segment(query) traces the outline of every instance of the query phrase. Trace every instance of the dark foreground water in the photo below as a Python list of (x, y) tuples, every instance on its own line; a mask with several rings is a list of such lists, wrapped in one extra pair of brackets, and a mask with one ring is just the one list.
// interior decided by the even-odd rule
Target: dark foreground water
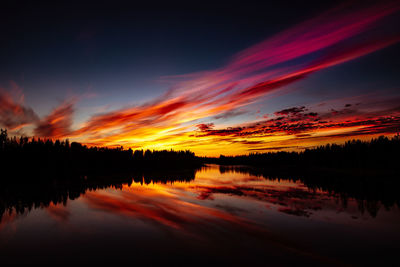
[(307, 263), (325, 265), (387, 265), (397, 263), (400, 239), (400, 213), (398, 205), (384, 205), (378, 201), (363, 201), (316, 189), (310, 189), (300, 182), (264, 178), (252, 175), (245, 171), (211, 165), (194, 173), (194, 177), (172, 178), (163, 181), (150, 177), (136, 178), (130, 183), (116, 183), (114, 187), (92, 185), (76, 191), (69, 189), (62, 193), (48, 192), (46, 196), (24, 193), (19, 197), (0, 197), (0, 203), (3, 209), (0, 225), (0, 263), (30, 263), (73, 264), (82, 262), (139, 265), (146, 263), (176, 264), (189, 266), (195, 264), (212, 265), (216, 263), (246, 266), (253, 263), (268, 265), (287, 265)]

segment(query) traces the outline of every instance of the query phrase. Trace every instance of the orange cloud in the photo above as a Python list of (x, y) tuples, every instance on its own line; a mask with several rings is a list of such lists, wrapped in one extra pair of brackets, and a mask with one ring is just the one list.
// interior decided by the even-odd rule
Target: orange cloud
[(0, 125), (5, 127), (11, 130), (16, 130), (26, 125), (34, 123), (39, 120), (39, 118), (34, 111), (30, 108), (24, 106), (22, 102), (23, 100), (23, 95), (19, 98), (21, 99), (20, 103), (14, 101), (10, 94), (4, 91), (0, 91)]
[(61, 138), (67, 136), (71, 134), (72, 117), (74, 110), (74, 101), (69, 101), (63, 103), (58, 107), (53, 110), (48, 116), (38, 122), (36, 127), (34, 130), (34, 134), (37, 136), (41, 136), (51, 138)]

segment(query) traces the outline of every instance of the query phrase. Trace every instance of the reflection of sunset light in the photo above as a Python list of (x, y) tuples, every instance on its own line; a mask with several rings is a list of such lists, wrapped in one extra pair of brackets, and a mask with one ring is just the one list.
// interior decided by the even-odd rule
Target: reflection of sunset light
[(53, 219), (54, 217), (54, 220), (64, 222), (68, 221), (70, 214), (70, 210), (65, 206), (61, 204), (57, 204), (51, 203), (47, 208), (46, 206), (46, 210)]
[(15, 220), (17, 217), (17, 216), (16, 212), (12, 210), (12, 211), (2, 214), (2, 216), (0, 220), (0, 231), (4, 229), (6, 227), (12, 225), (12, 224)]
[[(323, 210), (324, 216), (331, 213), (337, 216), (339, 202), (337, 197), (319, 189), (311, 190), (299, 181), (294, 182), (289, 180), (267, 179), (261, 176), (257, 177), (238, 167), (224, 167), (216, 165), (209, 165), (196, 173), (195, 179), (190, 182), (182, 182), (178, 181), (169, 183), (154, 182), (147, 184), (139, 182), (135, 182), (130, 185), (123, 185), (121, 190), (111, 190), (88, 192), (82, 197), (82, 201), (94, 210), (127, 217), (133, 220), (142, 220), (173, 229), (189, 235), (193, 234), (190, 229), (193, 225), (216, 224), (227, 224), (233, 227), (244, 227), (250, 230), (262, 231), (257, 222), (253, 221), (240, 212), (232, 212), (228, 209), (220, 209), (227, 203), (240, 203), (245, 206), (249, 205), (256, 209), (266, 209), (292, 216), (302, 216), (319, 218), (319, 210)], [(347, 212), (361, 216), (357, 210), (357, 202), (349, 198), (346, 202), (349, 208)]]
[(84, 196), (84, 200), (93, 208), (108, 211), (130, 217), (141, 219), (150, 220), (172, 228), (184, 230), (186, 224), (195, 222), (201, 220), (214, 220), (216, 219), (241, 225), (246, 223), (244, 220), (218, 210), (200, 205), (189, 201), (180, 199), (182, 197), (189, 197), (185, 194), (180, 194), (180, 190), (188, 191), (189, 187), (187, 183), (177, 182), (172, 186), (164, 184), (155, 184), (142, 185), (139, 183), (135, 183), (130, 186), (124, 185), (122, 191), (116, 195), (96, 192), (89, 192)]

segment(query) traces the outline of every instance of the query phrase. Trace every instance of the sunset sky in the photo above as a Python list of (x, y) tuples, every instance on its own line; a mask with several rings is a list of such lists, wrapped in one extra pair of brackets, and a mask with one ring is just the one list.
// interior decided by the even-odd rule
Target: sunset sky
[(190, 149), (198, 155), (215, 156), (286, 150), (298, 150), (326, 143), (339, 142), (355, 138), (368, 139), (381, 135), (393, 135), (400, 132), (400, 1), (313, 1), (293, 3), (283, 1), (258, 4), (247, 1), (215, 4), (199, 1), (198, 5), (170, 4), (163, 6), (150, 6), (128, 5), (114, 1), (107, 4), (59, 4), (52, 6), (37, 3), (18, 5), (11, 2), (0, 9), (1, 46), (0, 57), (0, 127), (8, 129), (10, 135), (60, 139), (68, 138), (92, 146), (122, 146), (134, 149)]

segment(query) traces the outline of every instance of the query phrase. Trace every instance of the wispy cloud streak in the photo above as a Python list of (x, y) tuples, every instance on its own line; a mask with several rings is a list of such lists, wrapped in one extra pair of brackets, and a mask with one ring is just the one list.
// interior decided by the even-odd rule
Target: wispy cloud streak
[(0, 93), (0, 125), (9, 129), (10, 130), (17, 130), (26, 125), (34, 123), (40, 119), (35, 112), (31, 108), (24, 106), (23, 101), (23, 96), (22, 94), (19, 101), (15, 101), (9, 93), (5, 91), (1, 90)]
[(40, 136), (52, 138), (61, 138), (70, 135), (71, 133), (72, 118), (74, 111), (74, 107), (75, 101), (71, 100), (63, 103), (58, 107), (53, 110), (50, 114), (40, 121), (37, 124), (34, 130), (34, 134), (37, 136)]

